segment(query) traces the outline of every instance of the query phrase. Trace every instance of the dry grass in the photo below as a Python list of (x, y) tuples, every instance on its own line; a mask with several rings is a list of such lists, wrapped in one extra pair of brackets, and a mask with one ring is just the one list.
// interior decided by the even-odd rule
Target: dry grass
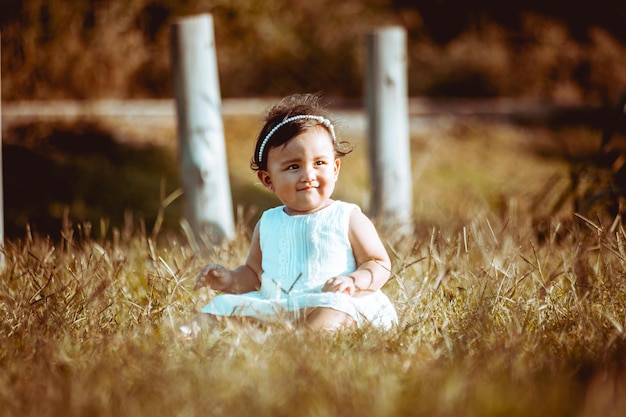
[[(394, 276), (385, 289), (397, 306), (401, 319), (399, 327), (385, 334), (371, 328), (328, 336), (280, 327), (238, 327), (227, 324), (192, 341), (177, 341), (173, 328), (190, 316), (211, 295), (204, 291), (196, 294), (189, 291), (194, 273), (207, 259), (234, 264), (244, 259), (246, 237), (242, 234), (234, 244), (212, 249), (210, 255), (201, 259), (180, 241), (159, 247), (146, 237), (134, 236), (110, 242), (82, 238), (80, 245), (70, 237), (57, 245), (47, 239), (33, 238), (7, 244), (7, 268), (1, 283), (2, 303), (0, 400), (4, 415), (277, 415), (539, 415), (594, 415), (594, 407), (617, 407), (621, 404), (624, 337), (626, 234), (620, 223), (600, 230), (591, 225), (579, 228), (563, 242), (540, 244), (515, 225), (515, 218), (506, 226), (496, 219), (476, 219), (459, 233), (433, 229), (429, 240), (408, 240), (394, 244)], [(614, 391), (596, 388), (607, 385)]]
[[(400, 313), (400, 326), (386, 333), (370, 328), (331, 335), (319, 335), (278, 325), (255, 327), (226, 323), (192, 341), (177, 340), (174, 328), (188, 319), (213, 294), (209, 291), (191, 292), (193, 276), (205, 262), (216, 261), (233, 267), (246, 257), (250, 225), (241, 220), (236, 240), (196, 255), (181, 238), (152, 239), (149, 232), (121, 228), (108, 235), (97, 225), (82, 224), (70, 228), (69, 218), (58, 241), (30, 234), (6, 244), (6, 267), (0, 279), (0, 411), (6, 416), (242, 416), (371, 416), (622, 415), (624, 408), (624, 333), (626, 305), (626, 233), (621, 221), (552, 216), (544, 239), (540, 241), (531, 219), (542, 208), (532, 203), (548, 175), (567, 175), (562, 165), (536, 156), (523, 146), (531, 134), (505, 127), (466, 122), (434, 125), (413, 133), (417, 229), (414, 236), (383, 235), (393, 259), (393, 276), (385, 289)], [(361, 149), (346, 158), (338, 194), (357, 202), (365, 196), (362, 134), (346, 131)], [(233, 183), (254, 182), (253, 175), (245, 169), (237, 169)], [(236, 156), (228, 149), (236, 165), (247, 164), (248, 154)], [(228, 138), (250, 136), (230, 129), (226, 123)]]

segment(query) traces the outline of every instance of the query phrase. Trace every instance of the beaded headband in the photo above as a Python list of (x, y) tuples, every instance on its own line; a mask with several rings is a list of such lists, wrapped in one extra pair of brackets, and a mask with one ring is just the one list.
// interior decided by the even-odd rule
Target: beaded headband
[(326, 127), (330, 131), (333, 141), (336, 141), (336, 139), (333, 125), (331, 124), (330, 120), (318, 115), (297, 115), (288, 118), (279, 123), (271, 129), (262, 141), (258, 153), (258, 163), (261, 164), (264, 149), (270, 139), (276, 131), (286, 124), (293, 121), (301, 119), (312, 119), (316, 120)]

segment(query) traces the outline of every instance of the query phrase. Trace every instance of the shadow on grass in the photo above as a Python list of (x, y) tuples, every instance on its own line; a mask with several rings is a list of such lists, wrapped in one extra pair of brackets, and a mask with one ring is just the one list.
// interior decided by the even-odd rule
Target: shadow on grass
[[(35, 123), (13, 127), (5, 136), (3, 147), (5, 222), (5, 233), (8, 239), (23, 237), (28, 225), (38, 234), (59, 237), (65, 216), (73, 223), (90, 222), (97, 225), (102, 221), (110, 226), (129, 227), (130, 213), (134, 219), (132, 226), (142, 225), (150, 230), (157, 216), (162, 198), (179, 187), (175, 151), (153, 146), (137, 146), (120, 143), (111, 133), (97, 124), (89, 122), (58, 123)], [(164, 227), (175, 227), (181, 215), (182, 201), (176, 201), (166, 209)]]
[[(38, 122), (13, 127), (4, 137), (3, 148), (5, 235), (9, 240), (24, 237), (28, 226), (35, 233), (56, 239), (60, 237), (64, 220), (68, 219), (74, 224), (93, 223), (94, 237), (109, 237), (112, 227), (137, 230), (151, 234), (163, 199), (181, 186), (178, 170), (178, 156), (175, 147), (128, 143), (108, 129), (95, 122)], [(253, 226), (263, 210), (276, 205), (274, 197), (261, 188), (231, 177), (233, 207), (242, 206), (245, 225)], [(167, 234), (180, 232), (180, 220), (183, 216), (183, 198), (181, 197), (165, 208), (161, 231)]]

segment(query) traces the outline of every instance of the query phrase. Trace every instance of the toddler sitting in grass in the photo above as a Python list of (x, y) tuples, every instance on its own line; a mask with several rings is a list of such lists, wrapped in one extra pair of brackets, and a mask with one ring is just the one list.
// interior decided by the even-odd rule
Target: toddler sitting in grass
[(265, 211), (254, 229), (248, 257), (244, 264), (231, 270), (216, 264), (209, 264), (201, 270), (197, 278), (195, 288), (209, 287), (223, 293), (216, 296), (206, 305), (191, 326), (184, 326), (181, 330), (190, 334), (197, 332), (202, 318), (231, 317), (247, 317), (265, 321), (279, 318), (302, 324), (311, 329), (332, 331), (358, 327), (367, 324), (389, 328), (397, 322), (396, 310), (381, 289), (390, 277), (390, 259), (373, 224), (356, 205), (331, 199), (341, 167), (341, 158), (352, 150), (348, 143), (337, 141), (333, 124), (320, 104), (318, 95), (295, 95), (283, 99), (270, 110), (257, 140), (252, 165), (264, 187), (276, 195), (283, 205)]

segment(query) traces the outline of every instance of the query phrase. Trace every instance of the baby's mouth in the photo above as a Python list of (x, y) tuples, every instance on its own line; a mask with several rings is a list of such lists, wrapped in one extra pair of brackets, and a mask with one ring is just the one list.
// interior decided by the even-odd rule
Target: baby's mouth
[(318, 187), (314, 184), (312, 184), (303, 187), (297, 190), (300, 191), (306, 191), (317, 188)]

